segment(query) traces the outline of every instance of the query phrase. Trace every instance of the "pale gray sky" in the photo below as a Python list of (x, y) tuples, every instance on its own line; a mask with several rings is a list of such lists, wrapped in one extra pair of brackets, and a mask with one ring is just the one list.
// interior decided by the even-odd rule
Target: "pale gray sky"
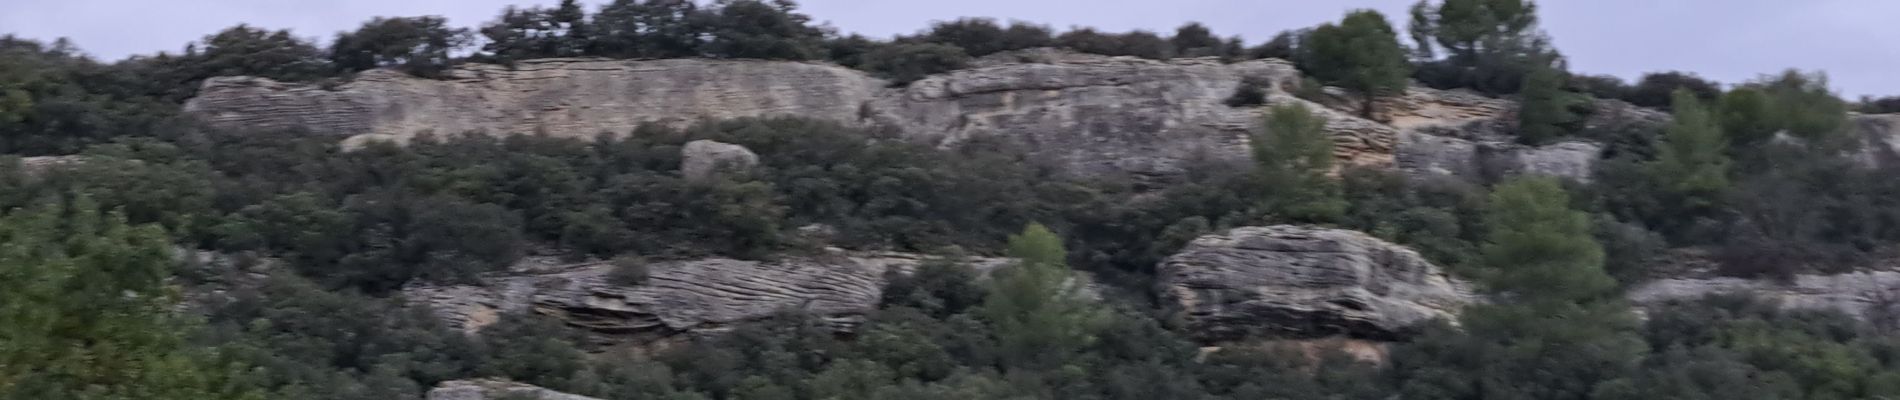
[[(1541, 0), (1543, 24), (1576, 71), (1634, 77), (1651, 70), (1686, 70), (1730, 84), (1789, 67), (1826, 70), (1833, 79), (1833, 86), (1847, 95), (1900, 95), (1900, 5), (1900, 1), (1884, 0)], [(238, 23), (292, 30), (302, 37), (325, 38), (375, 16), (443, 15), (457, 25), (474, 26), (493, 18), (504, 5), (552, 5), (553, 0), (0, 0), (0, 32), (42, 39), (69, 37), (85, 50), (102, 59), (181, 49), (185, 43)], [(1336, 19), (1349, 9), (1375, 7), (1402, 24), (1409, 0), (803, 0), (803, 11), (841, 30), (879, 36), (913, 32), (933, 21), (965, 16), (981, 16), (1037, 22), (1057, 27), (1092, 26), (1109, 30), (1145, 29), (1166, 33), (1186, 21), (1201, 21), (1223, 35), (1239, 34), (1251, 43), (1264, 40), (1279, 30), (1309, 26)]]

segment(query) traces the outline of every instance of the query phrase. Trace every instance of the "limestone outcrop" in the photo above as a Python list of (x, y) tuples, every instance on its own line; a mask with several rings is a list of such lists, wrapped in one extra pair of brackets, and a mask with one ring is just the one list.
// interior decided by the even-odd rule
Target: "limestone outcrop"
[[(1729, 277), (1661, 279), (1644, 283), (1629, 290), (1627, 297), (1637, 305), (1653, 306), (1673, 301), (1690, 301), (1717, 294), (1744, 294), (1777, 302), (1784, 308), (1839, 311), (1858, 318), (1868, 318), (1879, 314), (1900, 311), (1900, 271), (1868, 271), (1864, 272), (1832, 275), (1798, 275), (1785, 282), (1766, 279), (1746, 279)], [(1886, 316), (1886, 318), (1900, 318), (1899, 314)]]
[(601, 400), (596, 398), (559, 392), (531, 385), (492, 379), (480, 379), (476, 380), (456, 380), (443, 382), (426, 394), (425, 400)]
[[(573, 326), (622, 342), (647, 342), (679, 335), (693, 335), (725, 331), (739, 323), (763, 319), (782, 311), (797, 310), (822, 319), (841, 331), (853, 328), (879, 304), (888, 271), (907, 272), (926, 261), (927, 257), (902, 253), (843, 253), (812, 257), (788, 257), (767, 262), (718, 258), (649, 263), (646, 283), (630, 285), (617, 284), (608, 277), (614, 267), (605, 262), (525, 267), (513, 272), (484, 277), (481, 285), (437, 286), (417, 283), (402, 292), (409, 301), (429, 305), (450, 325), (472, 333), (497, 320), (503, 313), (527, 311), (553, 316)], [(1006, 259), (970, 259), (962, 261), (981, 271), (1005, 265)]]
[(1419, 324), (1436, 319), (1454, 319), (1461, 308), (1475, 299), (1468, 284), (1453, 278), (1412, 250), (1355, 231), (1283, 225), (1266, 227), (1244, 227), (1198, 238), (1162, 263), (1157, 274), (1160, 297), (1186, 321), (1189, 334), (1205, 342), (1237, 341), (1257, 337), (1316, 338), (1342, 335), (1387, 341), (1408, 336)]
[(684, 178), (695, 181), (704, 181), (722, 173), (742, 174), (758, 165), (759, 159), (757, 155), (744, 146), (708, 140), (696, 140), (685, 144), (681, 149), (681, 173)]
[[(329, 86), (283, 83), (255, 77), (210, 78), (185, 109), (212, 125), (241, 129), (302, 129), (314, 134), (335, 136), (354, 146), (375, 139), (403, 142), (418, 134), (525, 133), (588, 137), (604, 132), (625, 133), (642, 124), (682, 125), (701, 119), (790, 116), (830, 120), (854, 126), (892, 126), (913, 139), (950, 144), (981, 136), (999, 136), (1026, 144), (1033, 151), (1085, 175), (1112, 172), (1158, 175), (1176, 173), (1182, 160), (1197, 157), (1246, 157), (1248, 133), (1257, 130), (1263, 108), (1224, 105), (1242, 84), (1264, 85), (1274, 103), (1298, 101), (1281, 89), (1300, 76), (1290, 63), (1277, 60), (1257, 60), (1228, 64), (1209, 58), (1162, 61), (1080, 54), (1045, 49), (988, 57), (975, 68), (927, 77), (899, 89), (859, 71), (822, 63), (777, 61), (680, 59), (658, 60), (553, 59), (523, 61), (512, 67), (469, 63), (451, 69), (444, 80), (420, 79), (389, 70), (364, 71), (347, 83)], [(1396, 129), (1329, 110), (1341, 157), (1349, 164), (1389, 166), (1397, 142)]]

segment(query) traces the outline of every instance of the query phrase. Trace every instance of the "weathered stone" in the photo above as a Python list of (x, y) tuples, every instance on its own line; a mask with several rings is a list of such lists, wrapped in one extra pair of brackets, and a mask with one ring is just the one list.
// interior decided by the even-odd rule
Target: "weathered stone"
[(1205, 342), (1237, 341), (1257, 336), (1297, 338), (1313, 338), (1339, 335), (1382, 340), (1398, 339), (1410, 335), (1418, 324), (1435, 319), (1452, 319), (1462, 306), (1474, 301), (1468, 284), (1453, 278), (1412, 250), (1355, 231), (1284, 225), (1267, 227), (1244, 227), (1197, 239), (1162, 263), (1157, 274), (1163, 302), (1179, 309), (1188, 324), (1186, 332)]
[(1508, 141), (1490, 140), (1469, 140), (1447, 135), (1437, 135), (1413, 131), (1401, 134), (1397, 165), (1403, 170), (1415, 176), (1451, 176), (1479, 182), (1517, 175), (1545, 175), (1585, 182), (1591, 181), (1596, 163), (1601, 158), (1602, 146), (1584, 141), (1568, 141), (1542, 146), (1528, 146)]
[(19, 159), (20, 172), (27, 177), (36, 177), (41, 176), (50, 171), (75, 165), (84, 161), (85, 157), (78, 155), (66, 155), (64, 156), (45, 156), (23, 157)]
[[(633, 286), (616, 285), (606, 278), (613, 268), (609, 263), (581, 263), (558, 268), (536, 267), (529, 273), (509, 273), (485, 277), (482, 285), (436, 286), (418, 283), (403, 290), (409, 301), (430, 305), (450, 325), (472, 333), (497, 320), (504, 312), (529, 311), (556, 317), (571, 325), (621, 341), (650, 341), (682, 334), (701, 334), (725, 331), (739, 323), (767, 318), (781, 311), (796, 310), (821, 318), (841, 330), (850, 330), (878, 305), (888, 271), (907, 272), (924, 262), (927, 257), (901, 253), (865, 253), (810, 257), (790, 257), (772, 261), (751, 261), (720, 258), (650, 263), (647, 283)], [(970, 259), (965, 262), (979, 270), (989, 270), (1006, 263), (1004, 259)]]
[(1636, 286), (1627, 293), (1627, 297), (1637, 305), (1653, 306), (1675, 301), (1688, 301), (1719, 294), (1743, 294), (1777, 302), (1784, 308), (1795, 309), (1839, 311), (1858, 318), (1870, 317), (1873, 310), (1891, 310), (1900, 303), (1900, 271), (1869, 271), (1855, 273), (1832, 275), (1798, 275), (1785, 282), (1765, 279), (1747, 279), (1728, 277), (1659, 279)]
[(426, 400), (505, 400), (520, 399), (543, 400), (601, 400), (596, 398), (564, 393), (530, 385), (494, 379), (481, 379), (479, 380), (459, 380), (443, 382), (426, 394)]
[(1863, 165), (1876, 166), (1900, 166), (1900, 114), (1852, 114), (1849, 119), (1849, 123), (1864, 144), (1855, 156)]
[[(584, 137), (604, 132), (624, 133), (643, 123), (678, 125), (702, 119), (789, 116), (829, 120), (856, 126), (893, 126), (912, 138), (950, 145), (978, 136), (999, 136), (1026, 144), (1031, 151), (1081, 174), (1128, 173), (1145, 176), (1179, 174), (1181, 160), (1199, 157), (1246, 158), (1249, 133), (1258, 130), (1264, 108), (1232, 108), (1223, 103), (1245, 82), (1265, 83), (1275, 104), (1297, 100), (1280, 90), (1300, 77), (1291, 64), (1273, 59), (1226, 64), (1210, 58), (1162, 61), (1090, 55), (1043, 49), (989, 57), (976, 68), (935, 75), (898, 89), (859, 71), (822, 63), (744, 60), (639, 60), (551, 59), (522, 61), (513, 68), (472, 63), (450, 69), (450, 80), (419, 79), (389, 70), (364, 71), (351, 82), (331, 87), (282, 83), (254, 77), (211, 78), (185, 109), (216, 126), (244, 129), (305, 129), (312, 133), (347, 137), (346, 148), (377, 140), (402, 143), (420, 133), (453, 134), (476, 132), (495, 134), (539, 133)], [(1390, 165), (1397, 139), (1392, 127), (1327, 110), (1344, 165)]]
[(688, 180), (703, 181), (722, 173), (743, 174), (757, 166), (759, 159), (757, 155), (744, 146), (708, 140), (698, 140), (686, 143), (681, 150), (682, 163), (681, 168), (682, 176)]

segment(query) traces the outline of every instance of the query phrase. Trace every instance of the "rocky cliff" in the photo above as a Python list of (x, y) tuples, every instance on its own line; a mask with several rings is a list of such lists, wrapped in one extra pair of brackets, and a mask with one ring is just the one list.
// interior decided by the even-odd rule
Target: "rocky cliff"
[(1341, 335), (1384, 340), (1403, 338), (1419, 323), (1441, 318), (1453, 320), (1462, 306), (1475, 300), (1468, 284), (1453, 278), (1410, 249), (1354, 231), (1285, 225), (1266, 227), (1245, 227), (1199, 238), (1161, 264), (1157, 277), (1163, 303), (1178, 310), (1186, 321), (1188, 333), (1205, 342), (1235, 341), (1257, 337), (1309, 338)]
[[(850, 330), (878, 306), (888, 272), (906, 273), (927, 260), (924, 256), (900, 253), (835, 254), (815, 257), (787, 257), (771, 261), (752, 261), (717, 258), (697, 260), (657, 262), (646, 266), (649, 275), (643, 284), (616, 283), (608, 277), (615, 267), (609, 263), (588, 263), (568, 265), (517, 266), (516, 271), (484, 277), (481, 285), (440, 286), (420, 284), (403, 289), (408, 301), (429, 305), (451, 326), (472, 332), (498, 320), (503, 313), (527, 311), (553, 316), (569, 324), (620, 342), (648, 342), (680, 335), (693, 335), (725, 331), (739, 323), (763, 319), (783, 311), (799, 311), (821, 318), (841, 330)], [(1005, 259), (972, 259), (962, 261), (979, 270), (988, 270), (1007, 263)]]
[(1342, 160), (1351, 165), (1391, 166), (1399, 149), (1401, 132), (1421, 126), (1497, 117), (1506, 103), (1478, 96), (1418, 89), (1406, 98), (1403, 116), (1390, 125), (1359, 118), (1352, 111), (1324, 108), (1287, 94), (1300, 76), (1290, 64), (1275, 59), (1228, 63), (1206, 58), (1162, 61), (1077, 54), (1044, 49), (995, 55), (975, 63), (978, 67), (931, 76), (898, 89), (856, 70), (820, 63), (771, 61), (678, 59), (658, 60), (550, 59), (522, 61), (512, 68), (472, 63), (452, 69), (445, 80), (419, 79), (389, 70), (365, 71), (348, 83), (332, 86), (292, 84), (251, 77), (210, 78), (185, 109), (213, 125), (243, 129), (299, 129), (356, 143), (379, 139), (402, 141), (421, 133), (452, 134), (468, 132), (589, 136), (604, 132), (623, 133), (647, 123), (679, 125), (706, 118), (794, 116), (832, 120), (852, 125), (893, 127), (915, 139), (950, 144), (981, 136), (998, 136), (1022, 142), (1041, 155), (1085, 174), (1120, 172), (1159, 176), (1178, 172), (1180, 161), (1197, 157), (1246, 157), (1249, 132), (1257, 130), (1264, 107), (1230, 107), (1224, 103), (1244, 84), (1264, 87), (1270, 104), (1305, 103), (1327, 116)]

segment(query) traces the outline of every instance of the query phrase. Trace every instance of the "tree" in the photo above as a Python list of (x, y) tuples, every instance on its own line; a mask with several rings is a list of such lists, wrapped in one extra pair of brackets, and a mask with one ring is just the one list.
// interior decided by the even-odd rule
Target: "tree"
[(897, 84), (905, 84), (935, 74), (961, 69), (967, 66), (970, 58), (963, 50), (955, 46), (931, 43), (914, 44), (904, 43), (897, 43), (879, 47), (864, 56), (862, 68), (875, 72)]
[(1422, 54), (1435, 54), (1434, 44), (1445, 49), (1455, 65), (1475, 65), (1480, 55), (1509, 48), (1513, 42), (1522, 42), (1530, 36), (1537, 22), (1535, 3), (1525, 0), (1445, 0), (1437, 7), (1431, 7), (1423, 0), (1412, 8), (1414, 38), (1419, 39), (1418, 44)]
[(1739, 87), (1725, 94), (1720, 99), (1720, 125), (1730, 138), (1736, 148), (1745, 148), (1767, 141), (1782, 128), (1778, 122), (1774, 120), (1772, 100), (1762, 89), (1753, 87)]
[(701, 56), (705, 43), (703, 36), (709, 31), (707, 17), (693, 0), (616, 0), (602, 8), (589, 26), (594, 39), (589, 54), (620, 58), (675, 58)]
[(1411, 35), (1417, 43), (1416, 56), (1427, 57), (1441, 55), (1436, 49), (1443, 48), (1444, 61), (1421, 63), (1418, 79), (1428, 85), (1439, 87), (1467, 87), (1490, 93), (1515, 93), (1526, 74), (1539, 67), (1561, 67), (1561, 56), (1551, 48), (1547, 37), (1537, 29), (1536, 5), (1527, 0), (1445, 0), (1435, 7), (1422, 0), (1412, 10)]
[(1481, 259), (1481, 280), (1496, 298), (1509, 300), (1468, 307), (1461, 318), (1463, 333), (1439, 328), (1395, 350), (1393, 370), (1401, 379), (1400, 394), (1407, 398), (1444, 399), (1476, 398), (1495, 399), (1588, 399), (1607, 384), (1627, 376), (1638, 367), (1644, 347), (1629, 311), (1615, 300), (1616, 281), (1603, 271), (1604, 252), (1592, 238), (1592, 224), (1587, 214), (1568, 208), (1570, 198), (1555, 178), (1520, 178), (1500, 184), (1492, 193), (1484, 221), (1488, 229)]
[(575, 0), (563, 0), (556, 9), (531, 8), (527, 9), (505, 8), (499, 19), (482, 27), (479, 32), (489, 40), (483, 49), (493, 60), (506, 63), (518, 60), (555, 57), (573, 57), (585, 54), (591, 40), (585, 13)]
[(203, 38), (201, 50), (195, 54), (186, 54), (193, 66), (192, 76), (197, 79), (221, 76), (259, 76), (281, 81), (308, 81), (328, 76), (332, 69), (321, 50), (309, 42), (293, 37), (288, 30), (267, 31), (242, 24)]
[(121, 215), (98, 212), (91, 201), (81, 197), (66, 203), (55, 201), (0, 216), (0, 278), (0, 399), (260, 399), (235, 385), (233, 372), (214, 365), (212, 355), (186, 346), (180, 333), (194, 328), (175, 314), (173, 293), (166, 283), (174, 268), (170, 242), (159, 227), (128, 225)]
[(1583, 119), (1570, 109), (1583, 101), (1576, 95), (1563, 90), (1564, 74), (1557, 69), (1546, 67), (1537, 67), (1525, 76), (1519, 93), (1520, 109), (1518, 115), (1518, 139), (1521, 144), (1541, 145), (1579, 129)]
[(1047, 46), (1053, 40), (1052, 35), (1048, 28), (1036, 25), (1023, 23), (1012, 23), (1006, 28), (991, 19), (985, 18), (962, 18), (952, 21), (933, 23), (929, 30), (914, 38), (929, 43), (936, 43), (958, 47), (972, 57), (980, 57), (1000, 52)]
[(339, 33), (331, 47), (331, 59), (338, 67), (348, 71), (358, 71), (386, 67), (394, 67), (414, 75), (424, 77), (440, 77), (454, 61), (453, 53), (471, 43), (467, 29), (449, 27), (446, 20), (438, 16), (419, 17), (374, 18), (353, 32)]
[[(1655, 189), (1663, 200), (1666, 214), (1676, 223), (1683, 223), (1701, 217), (1709, 217), (1720, 209), (1722, 200), (1730, 186), (1728, 175), (1730, 160), (1727, 152), (1728, 140), (1700, 100), (1691, 91), (1677, 91), (1672, 107), (1674, 119), (1667, 128), (1662, 139), (1656, 144), (1657, 159), (1647, 166), (1649, 176), (1658, 185)], [(1679, 239), (1684, 232), (1679, 228), (1672, 231)]]
[(1306, 36), (1298, 57), (1302, 70), (1318, 78), (1326, 84), (1344, 87), (1361, 93), (1365, 100), (1361, 111), (1363, 116), (1371, 117), (1375, 114), (1374, 105), (1378, 97), (1404, 93), (1411, 71), (1406, 49), (1398, 42), (1395, 29), (1390, 26), (1383, 14), (1373, 10), (1360, 10), (1349, 13), (1339, 25), (1327, 24), (1319, 26)]
[(1768, 94), (1771, 99), (1773, 118), (1779, 126), (1795, 137), (1825, 144), (1835, 139), (1841, 138), (1846, 126), (1847, 103), (1835, 95), (1828, 86), (1827, 76), (1822, 73), (1807, 73), (1791, 69), (1775, 75), (1765, 77), (1744, 86), (1759, 88)]
[(824, 48), (823, 43), (824, 31), (810, 24), (810, 17), (797, 12), (795, 2), (787, 0), (715, 0), (709, 15), (708, 33), (710, 37), (705, 46), (705, 53), (716, 57), (733, 58), (803, 60), (822, 58)]
[(1025, 366), (1046, 368), (1093, 343), (1096, 326), (1102, 321), (1103, 314), (1080, 295), (1082, 283), (1068, 270), (1065, 251), (1061, 238), (1040, 224), (1029, 224), (1022, 232), (1009, 238), (1009, 255), (1019, 261), (1006, 269), (998, 271), (993, 278), (992, 287), (982, 306), (977, 311), (995, 330), (1003, 354)]
[(1676, 71), (1646, 73), (1623, 99), (1635, 105), (1656, 108), (1666, 108), (1672, 105), (1674, 93), (1680, 90), (1686, 90), (1702, 101), (1714, 101), (1723, 93), (1718, 84), (1691, 73)]
[(1262, 209), (1270, 215), (1296, 222), (1327, 222), (1335, 220), (1343, 214), (1345, 206), (1339, 186), (1330, 176), (1334, 154), (1332, 137), (1325, 130), (1325, 119), (1314, 114), (1301, 104), (1273, 107), (1267, 121), (1265, 135), (1257, 136), (1252, 143), (1254, 157), (1265, 193)]
[(1197, 22), (1191, 22), (1177, 28), (1173, 36), (1168, 39), (1175, 55), (1182, 57), (1227, 57), (1235, 55), (1227, 52), (1226, 43), (1216, 36), (1205, 26)]

